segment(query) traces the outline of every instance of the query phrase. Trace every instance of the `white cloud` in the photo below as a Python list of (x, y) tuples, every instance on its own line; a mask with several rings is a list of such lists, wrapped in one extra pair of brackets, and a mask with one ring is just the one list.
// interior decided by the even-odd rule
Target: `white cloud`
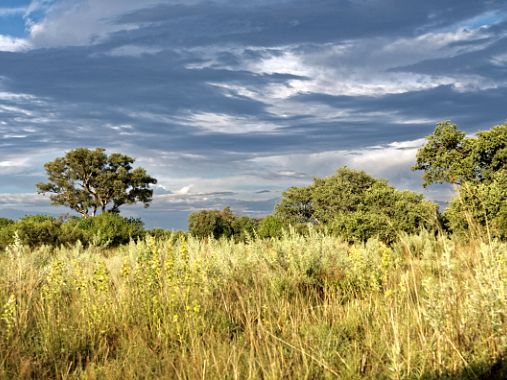
[(239, 116), (204, 112), (201, 112), (192, 114), (187, 117), (182, 118), (181, 123), (189, 125), (198, 128), (202, 130), (216, 133), (233, 134), (260, 132), (272, 132), (280, 128), (280, 126), (276, 124), (267, 122), (257, 119)]
[(109, 53), (109, 55), (114, 56), (121, 56), (140, 57), (144, 55), (153, 55), (159, 53), (164, 49), (158, 48), (150, 47), (135, 45), (125, 45), (112, 49)]
[(493, 56), (490, 60), (491, 63), (496, 66), (507, 66), (507, 53), (503, 53), (505, 54), (500, 54)]
[(48, 204), (48, 200), (43, 196), (36, 193), (0, 193), (0, 204), (4, 206), (11, 205), (44, 205)]
[[(414, 181), (414, 176), (409, 169), (415, 162), (415, 157), (417, 150), (423, 143), (425, 139), (397, 142), (382, 146), (374, 146), (359, 150), (339, 150), (314, 153), (307, 153), (267, 156), (254, 158), (249, 161), (273, 171), (282, 173), (287, 172), (310, 173), (321, 177), (331, 175), (338, 167), (347, 166), (365, 171), (372, 175), (392, 180), (398, 184), (409, 184), (411, 188), (419, 188), (419, 181)], [(306, 183), (310, 178), (308, 174)]]
[(26, 8), (24, 7), (11, 7), (13, 8), (5, 7), (0, 7), (0, 17), (3, 17), (17, 15), (22, 15), (26, 10)]
[(190, 192), (193, 186), (193, 184), (191, 184), (186, 186), (185, 186), (175, 192), (175, 194), (180, 195), (188, 195)]
[(0, 161), (0, 168), (13, 168), (26, 167), (29, 160), (28, 158), (15, 158), (10, 160)]
[(115, 23), (113, 20), (120, 15), (157, 4), (161, 0), (146, 0), (142, 1), (132, 0), (99, 0), (55, 1), (35, 0), (27, 12), (27, 18), (31, 13), (43, 10), (47, 13), (42, 20), (30, 23), (30, 41), (37, 47), (49, 47), (76, 46), (92, 44), (102, 41), (112, 33), (124, 30), (136, 29), (137, 25)]
[(0, 51), (13, 52), (22, 51), (28, 49), (30, 46), (30, 44), (26, 39), (13, 37), (4, 35), (0, 35)]

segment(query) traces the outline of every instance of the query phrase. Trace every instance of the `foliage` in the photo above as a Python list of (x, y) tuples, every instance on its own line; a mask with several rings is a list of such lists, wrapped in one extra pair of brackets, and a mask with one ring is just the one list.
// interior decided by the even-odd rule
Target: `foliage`
[(451, 183), (457, 186), (457, 197), (453, 199), (445, 212), (445, 216), (452, 231), (462, 234), (480, 227), (488, 229), (492, 236), (507, 239), (507, 124), (497, 126), (487, 131), (478, 132), (474, 138), (466, 138), (464, 132), (459, 131), (455, 125), (448, 122), (443, 122), (438, 124), (433, 135), (427, 137), (425, 145), (417, 152), (417, 165), (412, 169), (424, 171), (425, 186), (435, 182), (442, 183)]
[(284, 225), (284, 223), (274, 215), (268, 215), (260, 220), (257, 233), (260, 238), (278, 238), (282, 236)]
[(41, 245), (54, 245), (58, 244), (59, 240), (60, 229), (62, 221), (54, 217), (42, 215), (31, 215), (20, 219), (15, 223), (11, 225), (10, 232), (14, 231), (17, 233), (18, 237), (22, 243), (31, 247), (35, 247)]
[(424, 200), (423, 196), (409, 191), (399, 191), (391, 186), (384, 180), (375, 179), (362, 171), (358, 171), (347, 168), (339, 168), (335, 175), (325, 178), (316, 178), (311, 186), (300, 188), (294, 187), (283, 193), (281, 202), (275, 207), (275, 214), (278, 219), (286, 222), (286, 224), (309, 223), (329, 228), (338, 235), (349, 240), (364, 240), (376, 236), (387, 242), (391, 242), (395, 240), (399, 231), (411, 233), (417, 232), (421, 228), (436, 229), (438, 216), (437, 206), (428, 201)]
[(0, 228), (2, 228), (10, 225), (14, 223), (14, 221), (10, 219), (6, 218), (0, 217)]
[(312, 186), (307, 187), (290, 187), (287, 191), (283, 193), (281, 201), (276, 205), (275, 212), (275, 216), (279, 219), (284, 220), (287, 225), (293, 225), (309, 223), (312, 221), (314, 211), (312, 203)]
[(13, 230), (14, 221), (10, 219), (4, 218), (0, 218), (0, 250), (6, 249), (5, 248), (5, 247), (13, 242), (14, 228)]
[(44, 165), (48, 176), (48, 183), (38, 183), (37, 187), (41, 193), (51, 193), (50, 198), (53, 204), (67, 206), (78, 212), (85, 217), (96, 215), (98, 210), (103, 211), (119, 212), (119, 207), (125, 204), (132, 204), (140, 201), (147, 207), (152, 199), (153, 190), (148, 187), (157, 180), (149, 176), (143, 168), (133, 168), (134, 158), (118, 153), (114, 153), (108, 156), (103, 148), (92, 150), (85, 148), (77, 148), (66, 153), (64, 157), (58, 158)]
[(81, 219), (66, 223), (69, 227), (70, 231), (76, 233), (77, 236), (81, 235), (82, 242), (86, 244), (92, 244), (103, 247), (112, 247), (127, 243), (132, 239), (136, 239), (144, 236), (143, 223), (140, 219), (126, 218), (114, 213), (106, 212), (91, 218)]
[(503, 170), (493, 174), (491, 182), (484, 182), (477, 184), (466, 183), (459, 189), (459, 193), (450, 203), (444, 214), (447, 220), (451, 231), (459, 235), (463, 235), (471, 233), (481, 233), (481, 231), (476, 231), (478, 227), (486, 228), (492, 236), (498, 237), (502, 239), (507, 239), (507, 170)]
[(473, 166), (470, 160), (470, 155), (472, 148), (471, 140), (465, 137), (465, 133), (457, 129), (457, 126), (449, 121), (445, 121), (437, 124), (434, 133), (426, 138), (427, 140), (423, 147), (418, 150), (416, 158), (416, 165), (411, 169), (424, 171), (422, 177), (424, 180), (424, 187), (434, 183), (445, 183), (460, 184), (464, 181), (470, 180), (473, 176)]
[(335, 237), (310, 230), (306, 236), (286, 232), (280, 239), (257, 240), (246, 243), (223, 239), (172, 238), (159, 240), (149, 237), (109, 251), (107, 256), (93, 246), (76, 245), (51, 251), (46, 247), (31, 249), (16, 241), (0, 259), (0, 378), (72, 379), (171, 378), (318, 379), (507, 378), (507, 326), (507, 243), (489, 243), (485, 236), (467, 243), (431, 234), (403, 235), (402, 239), (390, 248), (375, 239), (350, 245)]
[(248, 235), (252, 235), (257, 225), (257, 220), (244, 216), (238, 216), (233, 214), (230, 208), (227, 207), (222, 210), (203, 210), (192, 213), (189, 217), (189, 234), (200, 238), (213, 237), (217, 239), (221, 237), (228, 238), (235, 237), (242, 240)]
[(142, 238), (145, 233), (142, 222), (138, 219), (124, 218), (117, 214), (105, 212), (94, 217), (84, 218), (71, 217), (65, 221), (48, 216), (38, 215), (25, 217), (15, 222), (11, 221), (0, 227), (0, 249), (4, 249), (10, 244), (14, 243), (16, 234), (20, 243), (31, 247), (35, 247), (43, 245), (56, 247), (62, 244), (73, 245), (79, 240), (84, 246), (93, 245), (103, 247), (113, 247), (127, 243), (132, 239)]

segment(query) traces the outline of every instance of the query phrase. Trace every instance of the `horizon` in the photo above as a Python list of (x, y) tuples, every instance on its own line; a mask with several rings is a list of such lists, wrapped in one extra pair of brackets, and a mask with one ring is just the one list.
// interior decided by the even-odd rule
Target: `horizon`
[(440, 120), (451, 120), (468, 135), (506, 122), (507, 68), (507, 1), (363, 1), (321, 0), (309, 3), (299, 0), (257, 0), (243, 4), (226, 0), (209, 1), (57, 0), (4, 0), (0, 10), (0, 217), (19, 218), (26, 214), (72, 214), (71, 209), (51, 206), (47, 197), (38, 195), (34, 184), (46, 180), (43, 165), (77, 147), (101, 147), (135, 157), (136, 163), (158, 180), (151, 207), (133, 206), (121, 208), (123, 216), (140, 217), (148, 228), (186, 229), (187, 217), (193, 210), (231, 208), (235, 213), (257, 217), (271, 213), (282, 192), (289, 187), (308, 185), (314, 176), (327, 177), (344, 165), (387, 180), (395, 187), (422, 193), (429, 199), (443, 205), (453, 192), (445, 185), (423, 189), (419, 173), (410, 171), (418, 149)]

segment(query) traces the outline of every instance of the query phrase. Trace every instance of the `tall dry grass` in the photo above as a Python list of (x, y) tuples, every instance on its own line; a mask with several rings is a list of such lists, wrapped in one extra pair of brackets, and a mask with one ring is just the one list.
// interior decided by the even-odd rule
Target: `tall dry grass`
[(305, 237), (290, 233), (279, 240), (258, 240), (245, 243), (211, 240), (155, 240), (149, 238), (112, 251), (78, 246), (53, 250), (45, 246), (33, 251), (16, 243), (0, 254), (0, 378), (126, 379), (130, 378), (221, 379), (323, 379), (492, 378), (507, 375), (504, 359), (507, 350), (507, 244), (476, 239), (466, 243), (422, 233), (416, 236), (403, 236), (395, 246), (388, 247), (375, 240), (362, 244), (349, 245), (334, 237), (312, 232)]

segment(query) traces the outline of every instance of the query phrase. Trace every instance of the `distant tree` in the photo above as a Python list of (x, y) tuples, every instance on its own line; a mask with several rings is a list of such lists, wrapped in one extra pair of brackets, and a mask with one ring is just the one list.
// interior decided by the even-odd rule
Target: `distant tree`
[(57, 245), (59, 242), (60, 229), (63, 221), (53, 217), (44, 215), (30, 215), (17, 220), (13, 227), (14, 231), (18, 233), (18, 237), (22, 243), (31, 247), (42, 245)]
[(445, 212), (446, 218), (451, 229), (456, 232), (463, 232), (469, 229), (474, 223), (490, 228), (493, 235), (507, 238), (507, 124), (497, 126), (489, 130), (478, 132), (475, 137), (465, 137), (465, 133), (457, 129), (456, 125), (446, 121), (438, 124), (433, 134), (426, 138), (426, 143), (418, 151), (416, 164), (412, 169), (425, 171), (422, 176), (426, 186), (432, 183), (449, 183), (455, 185), (457, 192), (457, 197), (451, 201)]
[(247, 234), (252, 234), (256, 228), (258, 223), (257, 220), (244, 216), (240, 216), (234, 215), (229, 207), (227, 207), (222, 210), (203, 210), (192, 213), (189, 217), (189, 233), (194, 236), (203, 238), (208, 237), (220, 238), (222, 237), (229, 238), (234, 237), (238, 239), (244, 239)]
[(203, 210), (192, 213), (189, 217), (189, 233), (194, 236), (201, 237), (211, 237), (218, 238), (223, 236), (226, 237), (230, 237), (233, 235), (232, 218), (233, 216), (230, 208), (226, 208), (222, 211), (216, 210)]
[(67, 152), (64, 156), (47, 163), (44, 167), (48, 176), (48, 183), (38, 183), (37, 187), (40, 193), (51, 193), (50, 198), (53, 204), (66, 206), (78, 212), (84, 217), (95, 216), (97, 211), (118, 213), (121, 205), (141, 202), (147, 207), (151, 201), (153, 192), (148, 186), (157, 183), (156, 179), (148, 175), (143, 168), (133, 168), (134, 158), (118, 153), (114, 153), (108, 156), (103, 148), (97, 148), (93, 150), (85, 148), (78, 148)]
[(0, 217), (0, 250), (4, 249), (7, 246), (13, 242), (14, 227), (15, 223), (13, 220), (5, 218)]
[(412, 233), (422, 228), (435, 229), (437, 224), (438, 207), (431, 202), (424, 200), (423, 196), (409, 191), (398, 191), (384, 180), (375, 179), (364, 172), (344, 167), (337, 170), (334, 176), (323, 178), (315, 178), (313, 184), (307, 187), (294, 187), (282, 194), (282, 200), (275, 208), (275, 215), (277, 220), (284, 221), (286, 225), (296, 226), (301, 223), (310, 223), (327, 228), (333, 232), (349, 240), (364, 240), (376, 236), (387, 242), (392, 242), (400, 231)]

